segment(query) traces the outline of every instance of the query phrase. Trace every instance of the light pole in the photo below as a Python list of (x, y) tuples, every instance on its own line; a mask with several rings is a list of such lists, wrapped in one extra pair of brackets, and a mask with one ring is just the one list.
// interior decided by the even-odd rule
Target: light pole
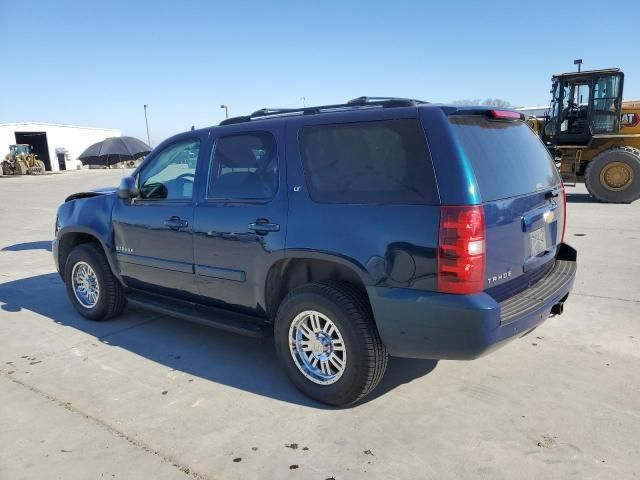
[(228, 106), (223, 104), (224, 105), (220, 105), (220, 108), (225, 110), (225, 118), (228, 119)]
[(301, 97), (302, 102), (303, 104), (303, 108), (306, 108), (306, 97)]
[(148, 144), (150, 147), (152, 146), (150, 140), (149, 128), (148, 121), (147, 111), (148, 105), (145, 104), (144, 107), (144, 111), (146, 128), (148, 143)]
[(578, 72), (581, 72), (581, 65), (583, 62), (583, 60), (581, 59), (575, 59), (573, 63), (575, 64), (573, 65), (578, 65)]

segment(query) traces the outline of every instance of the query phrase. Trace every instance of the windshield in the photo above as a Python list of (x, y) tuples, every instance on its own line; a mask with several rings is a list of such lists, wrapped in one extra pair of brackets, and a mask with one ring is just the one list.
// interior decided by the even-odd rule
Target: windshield
[(473, 168), (483, 202), (487, 202), (534, 192), (551, 188), (560, 183), (560, 177), (550, 155), (544, 145), (528, 126), (522, 122), (512, 122), (492, 121), (483, 116), (477, 115), (472, 116), (452, 115), (449, 120), (455, 135)]
[(30, 153), (29, 151), (30, 149), (28, 145), (16, 145), (12, 147), (14, 154), (19, 155), (25, 155)]

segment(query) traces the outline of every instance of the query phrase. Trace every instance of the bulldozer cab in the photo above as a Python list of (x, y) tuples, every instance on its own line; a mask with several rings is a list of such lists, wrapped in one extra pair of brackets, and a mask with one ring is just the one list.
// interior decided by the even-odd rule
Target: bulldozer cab
[(542, 139), (549, 145), (589, 145), (594, 135), (617, 134), (620, 128), (622, 98), (624, 74), (618, 69), (609, 69), (559, 74), (552, 77), (552, 98), (550, 108), (542, 132)]
[(15, 145), (11, 145), (10, 148), (10, 153), (12, 156), (25, 155), (29, 155), (31, 152), (31, 146), (27, 144), (19, 144)]

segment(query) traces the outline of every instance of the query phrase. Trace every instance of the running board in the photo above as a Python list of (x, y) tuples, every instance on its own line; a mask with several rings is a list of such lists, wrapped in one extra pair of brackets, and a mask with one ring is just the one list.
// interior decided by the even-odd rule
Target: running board
[(127, 296), (128, 302), (132, 305), (159, 313), (177, 317), (230, 332), (253, 337), (266, 337), (272, 335), (272, 325), (264, 319), (259, 317), (238, 313), (218, 308), (166, 297), (160, 295), (137, 291), (128, 291)]

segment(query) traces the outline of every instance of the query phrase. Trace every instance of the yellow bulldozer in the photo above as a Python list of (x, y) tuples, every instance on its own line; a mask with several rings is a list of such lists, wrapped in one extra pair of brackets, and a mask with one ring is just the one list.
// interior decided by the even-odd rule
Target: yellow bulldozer
[(558, 74), (552, 77), (552, 98), (549, 110), (544, 117), (529, 117), (528, 124), (540, 135), (559, 165), (561, 174), (566, 183), (584, 182), (590, 194), (601, 202), (628, 203), (640, 198), (640, 101), (622, 101), (624, 74), (618, 68)]
[(37, 158), (38, 156), (32, 152), (31, 146), (27, 144), (10, 145), (10, 153), (7, 154), (2, 164), (2, 173), (5, 175), (41, 174), (45, 172), (45, 163)]

